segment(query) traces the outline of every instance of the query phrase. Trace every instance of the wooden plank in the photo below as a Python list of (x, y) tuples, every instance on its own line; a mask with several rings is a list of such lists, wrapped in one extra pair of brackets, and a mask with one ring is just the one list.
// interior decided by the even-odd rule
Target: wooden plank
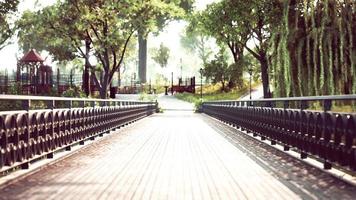
[[(294, 161), (284, 157), (271, 155), (270, 151), (255, 141), (238, 136), (222, 124), (201, 115), (187, 112), (168, 112), (149, 117), (116, 132), (111, 134), (99, 142), (94, 143), (82, 149), (77, 153), (61, 161), (49, 166), (2, 189), (0, 199), (146, 199), (290, 199), (303, 199), (326, 198), (330, 196), (324, 196), (325, 186), (321, 189), (308, 186), (313, 185), (319, 186), (321, 182), (329, 187), (326, 194), (340, 195), (344, 199), (356, 197), (355, 188), (325, 175), (323, 179), (314, 179), (304, 174), (294, 174), (295, 170), (301, 172), (305, 166), (297, 164), (293, 166)], [(278, 165), (286, 165), (285, 169), (278, 167), (279, 172), (271, 170), (267, 166), (272, 167)], [(314, 169), (304, 168), (308, 173), (312, 173)], [(234, 137), (236, 144), (230, 140)], [(269, 158), (264, 158), (267, 154)]]

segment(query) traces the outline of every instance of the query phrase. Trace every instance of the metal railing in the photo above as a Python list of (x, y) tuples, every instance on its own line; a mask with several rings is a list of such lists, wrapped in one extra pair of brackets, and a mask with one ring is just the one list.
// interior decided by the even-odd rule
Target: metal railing
[[(23, 109), (14, 111), (0, 111), (0, 173), (16, 167), (25, 168), (29, 168), (29, 163), (41, 157), (53, 158), (54, 152), (64, 149), (69, 151), (74, 143), (83, 145), (85, 140), (93, 139), (97, 136), (101, 136), (105, 133), (152, 114), (156, 111), (157, 106), (157, 102), (129, 101), (123, 101), (112, 99), (90, 99), (68, 98), (51, 97), (29, 96), (5, 95), (0, 95), (0, 102), (21, 102)], [(42, 108), (33, 108), (32, 104), (36, 104), (37, 102), (41, 102)]]
[[(334, 164), (347, 170), (356, 171), (356, 114), (354, 111), (346, 112), (339, 112), (331, 111), (333, 105), (341, 105), (345, 100), (352, 110), (355, 110), (356, 100), (356, 95), (341, 95), (337, 96), (304, 97), (288, 98), (263, 99), (255, 100), (231, 101), (222, 101), (204, 102), (202, 105), (202, 112), (224, 121), (253, 134), (253, 136), (260, 136), (262, 140), (268, 138), (272, 145), (279, 143), (283, 145), (286, 151), (293, 147), (300, 152), (300, 157), (303, 159), (310, 155), (322, 161), (325, 169), (330, 169)], [(320, 109), (312, 109), (315, 104), (319, 105)]]

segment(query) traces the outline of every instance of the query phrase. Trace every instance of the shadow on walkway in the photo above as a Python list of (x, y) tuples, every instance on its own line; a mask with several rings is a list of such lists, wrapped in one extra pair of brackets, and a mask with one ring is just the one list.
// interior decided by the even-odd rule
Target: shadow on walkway
[(252, 138), (241, 132), (214, 119), (207, 117), (201, 117), (205, 122), (218, 133), (222, 135), (236, 147), (255, 162), (266, 170), (275, 177), (282, 183), (294, 192), (304, 199), (356, 199), (356, 187), (322, 171), (322, 170), (311, 166), (268, 145)]

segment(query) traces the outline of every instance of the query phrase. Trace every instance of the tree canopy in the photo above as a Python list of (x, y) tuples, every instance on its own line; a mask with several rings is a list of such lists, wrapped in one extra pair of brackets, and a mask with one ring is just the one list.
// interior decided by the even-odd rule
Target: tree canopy
[[(195, 51), (202, 60), (206, 68), (213, 68), (212, 65), (225, 66), (221, 52), (217, 55), (213, 61), (209, 62), (209, 56), (212, 51), (205, 45), (209, 38), (214, 38), (221, 48), (228, 48), (233, 58), (233, 63), (226, 68), (230, 76), (229, 80), (239, 85), (243, 83), (243, 71), (252, 58), (259, 63), (265, 98), (270, 96), (270, 85), (273, 86), (275, 96), (294, 96), (344, 94), (356, 93), (356, 47), (355, 43), (356, 33), (355, 2), (350, 0), (254, 0), (247, 1), (239, 0), (221, 0), (207, 6), (205, 10), (192, 14), (189, 18), (189, 25), (181, 40), (181, 44), (191, 52)], [(139, 35), (143, 37), (149, 32), (158, 33), (167, 22), (173, 19), (180, 19), (192, 10), (193, 0), (168, 0), (164, 1), (154, 0), (150, 1), (128, 0), (121, 1), (107, 0), (64, 0), (38, 11), (26, 11), (17, 23), (19, 42), (23, 52), (33, 48), (48, 51), (58, 61), (69, 61), (75, 58), (80, 58), (85, 62), (83, 71), (84, 83), (88, 81), (91, 72), (96, 86), (100, 91), (101, 97), (105, 98), (115, 72), (119, 71), (124, 59), (131, 53), (135, 46), (131, 39)], [(17, 9), (18, 1), (5, 0), (0, 2), (0, 49), (5, 45), (12, 33), (11, 16)], [(165, 67), (168, 58), (167, 54), (161, 60), (160, 65)], [(165, 55), (162, 50), (158, 55)], [(97, 62), (92, 62), (93, 56)]]
[[(21, 30), (19, 36), (26, 39), (28, 35), (42, 35), (45, 39), (41, 41), (33, 41), (19, 40), (23, 47), (34, 45), (41, 46), (59, 59), (70, 59), (74, 56), (84, 58), (86, 63), (86, 68), (92, 72), (96, 87), (99, 89), (101, 98), (106, 98), (109, 87), (113, 79), (114, 73), (118, 71), (125, 57), (131, 39), (136, 32), (143, 27), (147, 31), (154, 30), (157, 25), (155, 17), (163, 14), (173, 16), (180, 15), (181, 9), (171, 4), (159, 1), (144, 1), (144, 2), (132, 0), (123, 1), (105, 0), (67, 0), (46, 8), (35, 13), (24, 15), (19, 24)], [(93, 66), (90, 62), (89, 57), (94, 55), (98, 62), (97, 66)], [(37, 22), (45, 27), (34, 27), (30, 25)], [(63, 52), (69, 53), (62, 56)], [(32, 19), (31, 16), (38, 15)], [(57, 52), (56, 49), (62, 49)], [(43, 44), (45, 40), (47, 44)]]
[(317, 95), (344, 94), (355, 93), (356, 89), (356, 56), (355, 40), (356, 34), (355, 1), (345, 0), (282, 0), (252, 0), (248, 1), (238, 0), (222, 0), (217, 3), (210, 4), (205, 10), (195, 14), (195, 21), (190, 21), (190, 27), (199, 24), (202, 28), (201, 33), (215, 38), (218, 43), (228, 46), (233, 56), (236, 67), (235, 71), (241, 70), (242, 63), (246, 63), (246, 52), (253, 56), (259, 63), (265, 97), (270, 97), (270, 82), (272, 82), (275, 96), (294, 96)]
[(212, 37), (211, 37), (204, 33), (204, 30), (202, 26), (199, 22), (200, 21), (196, 19), (197, 15), (191, 15), (189, 19), (188, 17), (189, 24), (187, 28), (186, 28), (181, 36), (181, 38), (180, 42), (183, 48), (187, 49), (190, 53), (193, 53), (198, 55), (198, 56), (201, 60), (203, 65), (205, 65), (209, 60), (213, 52), (211, 48), (210, 44), (213, 43)]
[(225, 48), (222, 48), (218, 51), (220, 52), (216, 55), (215, 55), (214, 59), (208, 62), (205, 66), (203, 71), (203, 75), (207, 78), (212, 80), (213, 83), (219, 83), (219, 81), (222, 85), (222, 91), (225, 91), (225, 86), (226, 82), (230, 80), (231, 76), (229, 66), (227, 62), (227, 57), (226, 53)]
[(8, 43), (7, 43), (13, 34), (14, 33), (14, 29), (12, 25), (11, 19), (11, 15), (12, 15), (17, 11), (17, 7), (19, 3), (19, 0), (2, 0), (0, 3), (0, 50), (5, 47)]
[(277, 96), (308, 96), (319, 95), (356, 94), (356, 47), (355, 43), (356, 33), (356, 2), (348, 0), (322, 0), (312, 1), (290, 0), (283, 2), (282, 6), (283, 14), (279, 17), (283, 20), (275, 26), (270, 42), (270, 48), (272, 71), (271, 75)]
[(163, 45), (165, 44), (161, 43), (159, 48), (152, 49), (154, 50), (152, 59), (162, 67), (162, 68), (167, 67), (169, 56), (170, 58), (170, 51), (168, 47), (167, 47)]
[[(243, 67), (237, 64), (243, 57), (244, 52), (244, 48), (249, 38), (249, 32), (245, 25), (246, 21), (241, 18), (237, 18), (235, 13), (237, 12), (235, 8), (230, 6), (230, 1), (225, 0), (217, 3), (213, 3), (207, 6), (207, 9), (197, 14), (195, 23), (198, 24), (203, 33), (216, 39), (217, 43), (222, 47), (225, 46), (229, 49), (234, 61), (235, 65), (232, 65), (232, 67), (241, 68), (230, 71), (233, 72), (241, 72)], [(236, 73), (233, 80), (241, 83), (242, 77), (242, 73)], [(244, 9), (244, 2), (239, 9)]]

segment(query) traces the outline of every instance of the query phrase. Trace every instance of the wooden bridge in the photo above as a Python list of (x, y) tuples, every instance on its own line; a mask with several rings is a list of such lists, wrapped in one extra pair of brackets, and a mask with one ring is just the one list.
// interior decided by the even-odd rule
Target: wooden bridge
[[(351, 175), (349, 182), (335, 176), (331, 172), (327, 172), (264, 142), (247, 133), (248, 128), (238, 129), (232, 126), (234, 119), (216, 115), (217, 109), (237, 107), (236, 102), (207, 103), (202, 107), (215, 118), (202, 114), (193, 113), (192, 106), (171, 97), (160, 97), (160, 104), (167, 108), (166, 112), (153, 114), (154, 104), (147, 102), (120, 102), (116, 101), (104, 102), (69, 100), (71, 106), (76, 102), (83, 107), (89, 103), (93, 108), (84, 108), (89, 112), (73, 112), (74, 108), (69, 108), (68, 119), (65, 113), (56, 120), (53, 114), (50, 122), (38, 117), (32, 122), (25, 123), (28, 131), (14, 131), (10, 128), (20, 128), (19, 124), (6, 122), (12, 119), (7, 112), (0, 113), (1, 125), (1, 172), (10, 174), (0, 178), (0, 199), (224, 199), (356, 199), (356, 186), (351, 182), (355, 180)], [(43, 150), (39, 145), (38, 152), (33, 151), (31, 155), (20, 155), (16, 150), (26, 134), (34, 141), (40, 141), (50, 134), (53, 138), (65, 137), (65, 128), (70, 128), (77, 136)], [(50, 99), (50, 109), (45, 112), (60, 113), (54, 108), (58, 99)], [(53, 159), (39, 161), (33, 164), (33, 159), (41, 155)], [(352, 174), (352, 166), (344, 165), (347, 170)], [(104, 110), (95, 107), (95, 103), (102, 106)], [(222, 119), (232, 125), (224, 123), (214, 118)], [(29, 168), (12, 172), (15, 168)], [(105, 128), (94, 129), (99, 124)], [(117, 119), (130, 115), (121, 121)], [(94, 115), (101, 117), (91, 120)], [(38, 131), (37, 139), (33, 132)], [(78, 144), (87, 144), (78, 148)], [(49, 127), (47, 123), (55, 124)]]

